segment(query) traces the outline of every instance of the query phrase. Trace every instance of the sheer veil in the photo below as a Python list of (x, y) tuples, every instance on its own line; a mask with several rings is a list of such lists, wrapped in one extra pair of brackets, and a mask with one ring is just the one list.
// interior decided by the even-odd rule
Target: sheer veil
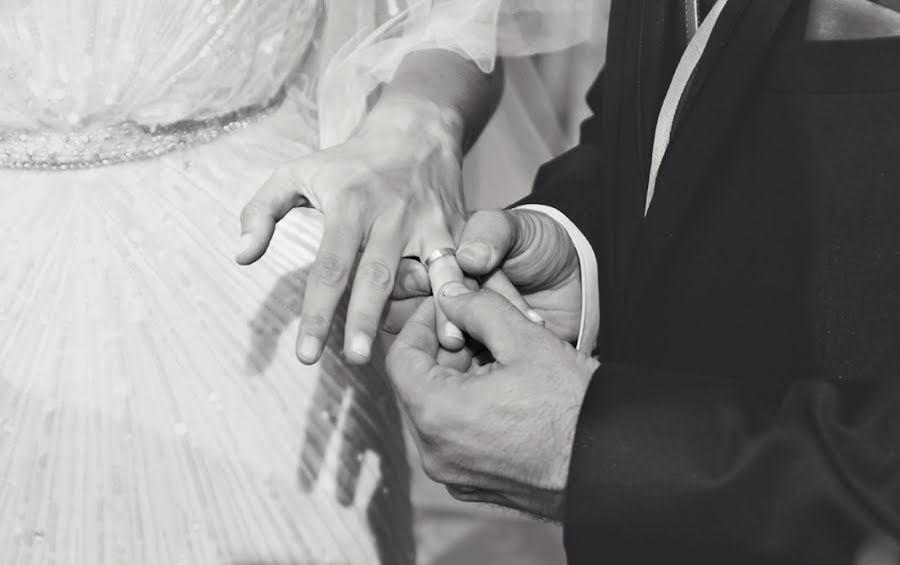
[(531, 189), (536, 172), (540, 165), (577, 144), (580, 122), (589, 115), (585, 97), (588, 88), (595, 79), (604, 61), (609, 0), (596, 0), (594, 12), (589, 15), (595, 20), (588, 37), (577, 45), (558, 51), (527, 57), (505, 58), (505, 88), (503, 98), (493, 118), (468, 156), (465, 165), (465, 180), (467, 204), (470, 210), (506, 206), (526, 195)]
[(538, 165), (575, 144), (578, 121), (585, 116), (584, 93), (603, 61), (608, 0), (354, 0), (327, 0), (325, 26), (319, 51), (322, 70), (317, 91), (320, 143), (325, 148), (349, 137), (366, 113), (373, 92), (390, 80), (403, 58), (412, 51), (435, 48), (448, 49), (474, 61), (484, 72), (492, 71), (497, 57), (505, 57), (505, 95), (491, 123), (467, 158), (465, 175), (468, 206), (473, 209), (508, 204), (528, 191)]
[(391, 79), (403, 58), (413, 51), (438, 48), (453, 51), (473, 61), (485, 72), (492, 72), (497, 57), (521, 57), (560, 50), (587, 41), (592, 35), (597, 3), (592, 0), (361, 0), (350, 2), (343, 0), (328, 0), (326, 4), (326, 21), (320, 49), (321, 73), (317, 92), (320, 142), (325, 147), (338, 143), (351, 135), (367, 111), (371, 93)]

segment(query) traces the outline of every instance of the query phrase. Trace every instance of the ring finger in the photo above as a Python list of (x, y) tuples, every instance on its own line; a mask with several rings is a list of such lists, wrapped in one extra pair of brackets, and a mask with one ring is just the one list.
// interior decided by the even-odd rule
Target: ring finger
[[(436, 296), (442, 286), (450, 282), (464, 283), (464, 276), (453, 253), (437, 258), (428, 265), (428, 276), (433, 294)], [(442, 309), (438, 307), (436, 311), (436, 320), (439, 340), (442, 347), (450, 351), (459, 351), (465, 344), (463, 335), (459, 328), (449, 321)], [(445, 230), (443, 234), (426, 239), (427, 244), (422, 245), (420, 255), (423, 262), (434, 252), (440, 250), (455, 250), (455, 244), (449, 233)]]

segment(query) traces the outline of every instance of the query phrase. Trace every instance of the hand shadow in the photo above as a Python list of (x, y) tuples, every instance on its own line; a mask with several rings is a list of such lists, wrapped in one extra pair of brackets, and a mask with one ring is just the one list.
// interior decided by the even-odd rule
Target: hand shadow
[[(410, 476), (400, 412), (393, 390), (384, 372), (384, 352), (377, 339), (373, 351), (373, 360), (364, 367), (350, 366), (341, 355), (348, 296), (345, 295), (336, 313), (334, 323), (322, 357), (316, 367), (316, 382), (305, 418), (304, 437), (297, 474), (299, 486), (304, 492), (311, 492), (322, 478), (326, 452), (333, 440), (339, 444), (339, 462), (334, 479), (337, 501), (345, 507), (354, 504), (365, 454), (370, 451), (376, 455), (381, 479), (366, 507), (367, 520), (376, 544), (381, 563), (395, 565), (415, 563), (410, 492)], [(277, 281), (250, 322), (251, 345), (246, 362), (251, 374), (262, 375), (273, 363), (282, 334), (300, 317), (309, 268), (288, 272)]]

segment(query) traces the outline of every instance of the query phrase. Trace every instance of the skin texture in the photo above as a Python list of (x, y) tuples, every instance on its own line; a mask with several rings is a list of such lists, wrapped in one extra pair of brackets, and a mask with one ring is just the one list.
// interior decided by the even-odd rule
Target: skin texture
[(472, 291), (458, 283), (449, 283), (440, 290), (439, 302), (450, 320), (487, 347), (493, 359), (485, 365), (461, 358), (463, 354), (442, 354), (434, 329), (434, 298), (426, 299), (407, 323), (390, 350), (387, 361), (388, 372), (411, 421), (426, 473), (434, 480), (446, 484), (451, 495), (461, 500), (496, 504), (551, 520), (561, 520), (571, 451), (580, 406), (590, 380), (599, 363), (529, 319), (497, 293), (488, 290)]
[[(575, 343), (578, 337), (581, 319), (581, 276), (579, 260), (573, 244), (563, 228), (547, 215), (532, 210), (487, 210), (474, 213), (464, 227), (458, 242), (457, 260), (465, 275), (479, 281), (482, 288), (491, 290), (503, 296), (532, 321), (544, 325), (565, 341)], [(402, 262), (394, 294), (385, 328), (392, 333), (397, 333), (424, 297), (432, 292), (421, 265), (415, 262)]]
[[(495, 504), (552, 520), (561, 519), (572, 445), (580, 408), (589, 380), (600, 363), (569, 345), (576, 340), (580, 323), (581, 287), (579, 261), (573, 244), (561, 226), (543, 213), (527, 210), (478, 212), (469, 219), (460, 236), (457, 260), (468, 276), (482, 280), (481, 287), (450, 282), (441, 288), (437, 301), (430, 297), (396, 301), (391, 313), (401, 331), (387, 355), (387, 371), (409, 416), (425, 470), (433, 480), (446, 484), (449, 493), (460, 500)], [(456, 352), (443, 349), (437, 339), (433, 313), (438, 306), (469, 338), (466, 349)], [(526, 311), (489, 287), (499, 272), (528, 304)], [(525, 312), (534, 311), (547, 321), (538, 325)], [(401, 279), (412, 284), (420, 280), (412, 274)]]
[[(450, 52), (436, 50), (418, 52), (408, 56), (357, 133), (343, 144), (298, 159), (279, 168), (248, 203), (241, 214), (242, 248), (235, 259), (242, 265), (251, 264), (264, 255), (279, 220), (296, 207), (312, 206), (324, 215), (325, 233), (307, 283), (297, 345), (298, 358), (307, 365), (318, 361), (330, 330), (335, 310), (347, 289), (351, 290), (344, 340), (344, 353), (350, 363), (367, 363), (371, 357), (373, 341), (380, 326), (384, 308), (397, 280), (397, 271), (403, 257), (423, 258), (438, 248), (453, 247), (466, 218), (461, 183), (461, 157), (477, 137), (495, 107), (501, 92), (502, 76), (483, 74), (475, 65)], [(435, 289), (450, 281), (463, 281), (463, 274), (452, 256), (436, 262), (425, 276), (429, 287)], [(442, 345), (452, 351), (464, 347), (463, 334), (438, 310), (435, 321)]]

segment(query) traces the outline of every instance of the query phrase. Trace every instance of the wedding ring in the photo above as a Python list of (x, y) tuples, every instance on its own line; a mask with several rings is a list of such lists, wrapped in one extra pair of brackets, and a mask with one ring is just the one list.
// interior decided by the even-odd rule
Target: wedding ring
[(422, 262), (427, 270), (425, 271), (430, 271), (431, 266), (438, 260), (442, 258), (447, 256), (451, 256), (455, 257), (456, 253), (455, 249), (451, 248), (440, 248), (435, 250), (425, 258)]

